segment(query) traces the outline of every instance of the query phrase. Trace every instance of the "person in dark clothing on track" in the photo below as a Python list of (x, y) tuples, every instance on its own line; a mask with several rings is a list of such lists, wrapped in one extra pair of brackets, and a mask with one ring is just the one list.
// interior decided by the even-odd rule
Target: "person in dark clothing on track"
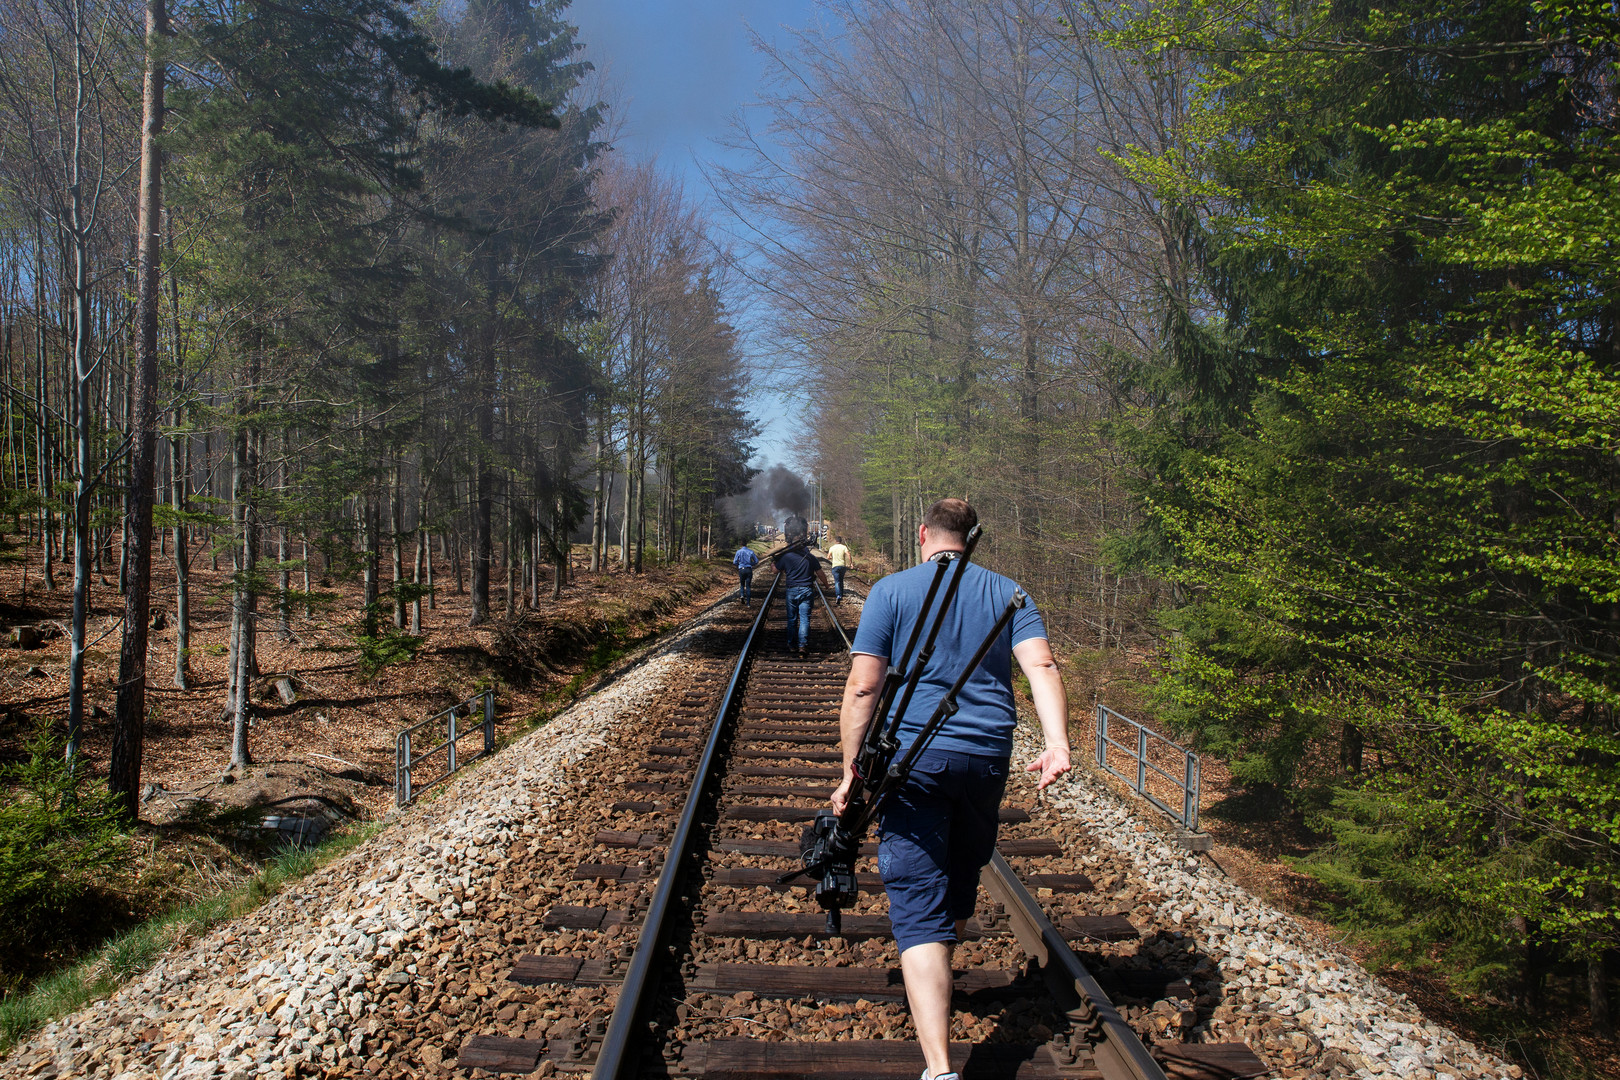
[(770, 555), (778, 573), (783, 574), (787, 607), (786, 646), (789, 651), (796, 649), (802, 658), (807, 655), (810, 616), (814, 591), (811, 583), (818, 580), (825, 589), (829, 584), (817, 558), (809, 551), (807, 522), (801, 517), (791, 516), (784, 523), (783, 531), (787, 541), (786, 547)]
[(738, 549), (733, 559), (739, 578), (739, 598), (746, 606), (751, 600), (751, 588), (753, 572), (759, 561), (757, 554), (749, 546), (745, 545)]
[[(879, 870), (886, 889), (907, 995), (926, 1066), (921, 1080), (959, 1080), (949, 1061), (953, 948), (975, 906), (980, 872), (994, 851), (1001, 802), (1008, 776), (1016, 717), (1011, 664), (1015, 658), (1028, 680), (1044, 739), (1045, 751), (1026, 767), (1043, 789), (1071, 768), (1066, 693), (1039, 615), (1029, 602), (1016, 615), (967, 682), (958, 699), (959, 711), (945, 721), (904, 784), (886, 797), (880, 808)], [(841, 814), (848, 800), (855, 760), (876, 705), (888, 665), (910, 637), (935, 571), (934, 558), (962, 550), (978, 516), (963, 499), (943, 499), (930, 507), (918, 532), (923, 565), (879, 579), (870, 589), (852, 645), (852, 660), (840, 717), (845, 777), (830, 801)], [(970, 562), (897, 734), (902, 751), (909, 747), (987, 634), (1018, 586), (1007, 578)]]

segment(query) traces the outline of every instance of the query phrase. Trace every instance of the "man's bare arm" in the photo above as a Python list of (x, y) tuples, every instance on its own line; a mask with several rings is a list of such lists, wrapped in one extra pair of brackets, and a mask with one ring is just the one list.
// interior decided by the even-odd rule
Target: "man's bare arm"
[(834, 811), (842, 814), (853, 776), (853, 766), (863, 739), (872, 720), (888, 665), (883, 658), (864, 653), (857, 653), (852, 656), (850, 673), (847, 679), (840, 714), (840, 731), (844, 771), (843, 779), (831, 798)]
[(1026, 767), (1026, 771), (1040, 773), (1038, 787), (1044, 789), (1071, 768), (1068, 722), (1067, 693), (1047, 639), (1034, 637), (1014, 646), (1013, 653), (1030, 684), (1031, 695), (1042, 730), (1045, 749), (1037, 759)]

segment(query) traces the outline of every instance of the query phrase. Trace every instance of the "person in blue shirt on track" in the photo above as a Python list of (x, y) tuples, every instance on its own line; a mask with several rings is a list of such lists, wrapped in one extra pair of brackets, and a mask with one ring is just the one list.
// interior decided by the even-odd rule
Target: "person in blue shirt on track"
[[(1066, 693), (1038, 612), (1030, 601), (1018, 613), (960, 692), (958, 712), (946, 720), (903, 785), (892, 792), (880, 807), (879, 869), (887, 892), (907, 995), (926, 1065), (922, 1080), (959, 1080), (949, 1061), (953, 949), (975, 907), (980, 872), (994, 851), (1001, 802), (1008, 775), (1016, 717), (1011, 664), (1015, 658), (1029, 682), (1046, 749), (1025, 770), (1039, 774), (1038, 786), (1043, 789), (1071, 768)], [(918, 531), (922, 565), (880, 579), (871, 587), (856, 630), (840, 718), (845, 777), (830, 799), (836, 813), (844, 812), (859, 750), (892, 659), (909, 638), (934, 573), (933, 560), (947, 552), (962, 552), (978, 515), (963, 499), (947, 498), (930, 506)], [(897, 735), (902, 755), (964, 668), (1018, 586), (1007, 578), (970, 562)]]
[(814, 593), (811, 582), (818, 580), (824, 589), (829, 583), (819, 561), (809, 550), (808, 525), (804, 518), (793, 515), (784, 522), (783, 531), (787, 541), (786, 547), (770, 554), (777, 572), (783, 574), (787, 607), (786, 646), (789, 651), (797, 650), (801, 658), (807, 655), (809, 624)]
[(759, 561), (757, 554), (749, 546), (745, 545), (738, 549), (733, 559), (739, 578), (739, 599), (747, 606), (751, 600), (751, 588), (753, 572)]

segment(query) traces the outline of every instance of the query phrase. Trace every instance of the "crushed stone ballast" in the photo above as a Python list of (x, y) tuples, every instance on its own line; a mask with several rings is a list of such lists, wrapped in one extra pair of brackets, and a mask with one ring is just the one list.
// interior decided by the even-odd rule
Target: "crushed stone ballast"
[[(1350, 956), (1317, 944), (1298, 922), (1246, 891), (1145, 823), (1151, 807), (1129, 807), (1103, 784), (1081, 781), (1054, 788), (1046, 797), (1111, 846), (1103, 862), (1124, 863), (1162, 922), (1180, 927), (1186, 944), (1215, 962), (1222, 1001), (1204, 1026), (1211, 1037), (1241, 1040), (1265, 1049), (1272, 1062), (1291, 1057), (1304, 1075), (1386, 1077), (1414, 1080), (1497, 1077), (1519, 1080), (1522, 1070), (1427, 1019), (1410, 1000), (1380, 984)], [(1019, 727), (1020, 752), (1034, 756), (1040, 743), (1025, 727)], [(1284, 1065), (1285, 1075), (1296, 1075), (1295, 1068)]]
[[(499, 998), (509, 914), (537, 903), (513, 886), (512, 849), (569, 836), (581, 765), (669, 697), (687, 676), (691, 640), (726, 613), (714, 608), (605, 687), (487, 761), (342, 859), (294, 884), (252, 913), (207, 934), (106, 999), (46, 1027), (0, 1062), (0, 1076), (232, 1080), (345, 1071), (402, 1075), (440, 1072), (443, 1041), (430, 1036), (468, 1002)], [(1242, 1039), (1262, 1050), (1278, 1075), (1292, 1077), (1397, 1076), (1409, 1080), (1520, 1076), (1521, 1071), (1426, 1019), (1410, 1001), (1379, 984), (1349, 957), (1314, 944), (1299, 925), (1167, 842), (1115, 796), (1077, 774), (1044, 797), (1100, 843), (1089, 861), (1120, 879), (1121, 890), (1181, 936), (1158, 934), (1153, 949), (1195, 948), (1212, 963), (1205, 986), (1218, 986), (1219, 1003), (1203, 1023), (1208, 1039)], [(430, 998), (415, 988), (434, 978), (451, 989)], [(1033, 757), (1039, 746), (1021, 729), (1020, 761)]]

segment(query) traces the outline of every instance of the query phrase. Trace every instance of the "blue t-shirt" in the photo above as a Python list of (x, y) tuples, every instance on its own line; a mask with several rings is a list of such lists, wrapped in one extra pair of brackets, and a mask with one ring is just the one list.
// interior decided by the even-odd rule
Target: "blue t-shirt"
[(793, 547), (774, 556), (773, 561), (778, 571), (785, 575), (785, 584), (788, 589), (799, 588), (809, 588), (819, 567), (818, 561), (805, 547)]
[[(1017, 711), (1012, 690), (1012, 647), (1026, 640), (1047, 638), (1044, 623), (1031, 600), (1017, 613), (958, 696), (959, 712), (947, 720), (929, 744), (930, 748), (1010, 758)], [(936, 639), (934, 652), (918, 683), (898, 732), (903, 756), (992, 627), (1018, 586), (1010, 579), (969, 562), (957, 594)], [(874, 655), (894, 664), (908, 641), (937, 566), (931, 561), (876, 581), (863, 606), (851, 652)], [(957, 569), (954, 562), (935, 597), (935, 611)], [(915, 651), (921, 653), (934, 614), (930, 611)], [(896, 705), (905, 691), (896, 694)]]
[(734, 564), (739, 570), (750, 571), (758, 565), (758, 556), (751, 548), (744, 546), (738, 550), (734, 558)]

